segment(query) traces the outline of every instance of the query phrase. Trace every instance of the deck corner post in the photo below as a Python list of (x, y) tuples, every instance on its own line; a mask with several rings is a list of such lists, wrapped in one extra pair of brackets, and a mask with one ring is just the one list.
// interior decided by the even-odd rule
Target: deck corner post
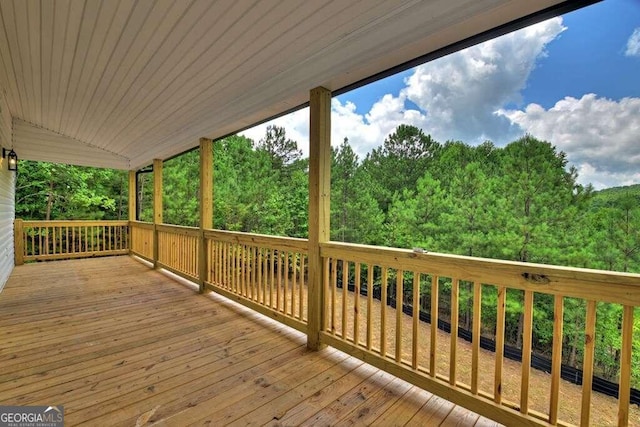
[(14, 219), (14, 262), (16, 266), (24, 264), (24, 248), (23, 241), (24, 243), (23, 228), (23, 219)]
[(153, 162), (154, 189), (153, 196), (153, 222), (154, 226), (153, 249), (153, 263), (154, 269), (158, 269), (159, 247), (157, 226), (163, 223), (163, 202), (162, 198), (163, 194), (163, 159), (154, 159)]
[(133, 255), (132, 247), (133, 249), (132, 240), (133, 235), (132, 230), (132, 221), (136, 221), (136, 200), (137, 196), (136, 187), (136, 170), (129, 170), (128, 177), (128, 229), (127, 227), (128, 235), (128, 252), (130, 256)]
[(199, 275), (198, 279), (199, 293), (204, 293), (206, 288), (205, 285), (209, 268), (208, 250), (207, 243), (204, 233), (205, 230), (213, 228), (213, 141), (208, 138), (200, 138), (200, 187), (199, 194), (200, 226), (200, 235), (198, 249), (198, 267)]
[(321, 333), (324, 320), (323, 272), (324, 272), (320, 245), (330, 240), (330, 180), (331, 158), (331, 93), (327, 88), (319, 87), (310, 90), (310, 117), (309, 138), (310, 144), (309, 167), (309, 245), (308, 254), (309, 258), (308, 275), (308, 317), (307, 348), (314, 350), (321, 350), (324, 346), (321, 341)]

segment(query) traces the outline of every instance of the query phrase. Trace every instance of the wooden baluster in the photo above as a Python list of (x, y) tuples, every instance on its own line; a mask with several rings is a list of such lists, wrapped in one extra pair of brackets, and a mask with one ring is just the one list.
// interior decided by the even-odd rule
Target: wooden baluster
[(342, 302), (341, 325), (341, 334), (342, 338), (346, 340), (347, 336), (346, 332), (347, 330), (347, 309), (348, 299), (347, 301), (348, 287), (349, 264), (346, 260), (342, 260)]
[(262, 296), (261, 299), (261, 304), (268, 306), (268, 297), (267, 293), (268, 289), (269, 269), (269, 249), (265, 248), (260, 248), (259, 257), (260, 261), (259, 280), (260, 292)]
[(502, 401), (502, 376), (504, 356), (504, 345), (505, 323), (506, 295), (506, 288), (500, 285), (497, 289), (498, 294), (497, 303), (497, 313), (495, 345), (496, 345), (495, 354), (494, 390), (494, 399), (495, 403), (500, 404)]
[(220, 286), (224, 283), (223, 276), (223, 262), (224, 258), (223, 251), (223, 243), (219, 241), (213, 240), (212, 241), (215, 246), (216, 250), (215, 279), (215, 284)]
[(634, 307), (626, 305), (623, 308), (622, 335), (622, 342), (620, 360), (619, 400), (618, 421), (618, 426), (627, 426), (629, 422), (630, 387), (632, 354), (633, 336), (633, 327)]
[(298, 283), (297, 282), (298, 276), (297, 272), (298, 266), (298, 253), (293, 253), (292, 256), (293, 267), (292, 270), (292, 279), (291, 302), (291, 314), (294, 318), (298, 317), (296, 313), (296, 299), (298, 295), (297, 292), (297, 287)]
[[(321, 329), (322, 330), (328, 331), (333, 333), (334, 330), (333, 325), (333, 316), (328, 316), (327, 314), (329, 311), (329, 302), (331, 299), (331, 306), (333, 307), (333, 293), (329, 290), (333, 288), (331, 280), (330, 272), (331, 268), (331, 259), (324, 256), (323, 261), (323, 267), (324, 271), (323, 278), (324, 309), (323, 311), (324, 313), (322, 322)], [(332, 315), (333, 313), (333, 308), (332, 309)]]
[(482, 285), (478, 282), (473, 282), (473, 299), (472, 340), (472, 362), (471, 393), (477, 396), (478, 392), (479, 363), (480, 353), (481, 323), (481, 312), (482, 290)]
[(204, 242), (204, 246), (206, 249), (206, 262), (209, 267), (207, 269), (205, 279), (204, 279), (206, 283), (215, 283), (215, 270), (217, 265), (216, 258), (216, 253), (214, 243), (210, 241), (203, 236)]
[(551, 425), (556, 425), (558, 420), (559, 396), (559, 390), (561, 369), (562, 355), (563, 327), (563, 296), (557, 294), (554, 298), (554, 318), (552, 359), (551, 380), (549, 421)]
[(185, 235), (180, 234), (174, 235), (168, 234), (172, 239), (176, 239), (178, 242), (178, 247), (176, 253), (175, 259), (173, 262), (177, 265), (179, 270), (189, 274), (190, 260), (190, 249)]
[[(304, 312), (304, 301), (305, 279), (305, 260), (306, 258), (304, 254), (301, 254), (300, 273), (300, 277), (299, 300), (299, 316), (301, 320), (305, 317)], [(325, 280), (329, 279), (327, 274), (327, 276), (325, 276)], [(326, 314), (324, 317), (326, 318)], [(326, 293), (325, 296), (326, 299)]]
[(228, 257), (227, 266), (227, 272), (228, 282), (227, 287), (230, 292), (235, 292), (235, 286), (234, 288), (235, 280), (235, 271), (234, 266), (235, 260), (234, 251), (235, 245), (231, 243), (227, 243), (227, 253)]
[(254, 255), (255, 251), (255, 246), (248, 246), (248, 269), (249, 291), (249, 297), (251, 300), (255, 300), (255, 259)]
[(274, 309), (273, 302), (273, 294), (274, 288), (273, 290), (275, 279), (275, 260), (276, 256), (273, 249), (270, 249), (270, 260), (271, 270), (270, 274), (269, 293), (269, 302), (270, 302), (269, 306)]
[(230, 249), (231, 263), (230, 267), (231, 285), (231, 291), (237, 294), (237, 260), (238, 262), (237, 255), (237, 245), (232, 243)]
[(222, 269), (222, 281), (221, 286), (226, 289), (229, 289), (229, 273), (228, 275), (229, 267), (229, 243), (223, 241), (222, 246), (222, 254), (223, 258)]
[(367, 268), (367, 329), (366, 344), (367, 350), (371, 351), (372, 347), (372, 316), (373, 294), (373, 284), (374, 266), (368, 263)]
[(533, 292), (527, 289), (524, 293), (524, 316), (523, 335), (522, 340), (523, 344), (522, 349), (522, 362), (521, 367), (522, 371), (521, 378), (521, 389), (520, 412), (525, 415), (529, 413), (528, 400), (531, 364), (532, 342), (533, 318)]
[(244, 254), (243, 258), (244, 262), (245, 282), (246, 292), (245, 297), (252, 300), (251, 276), (251, 247), (247, 245), (244, 245)]
[(421, 274), (414, 270), (413, 275), (412, 304), (412, 367), (414, 370), (418, 369), (419, 359), (419, 334), (420, 316), (419, 318), (420, 310), (420, 292)]
[(360, 291), (361, 271), (361, 267), (360, 263), (356, 262), (354, 266), (355, 270), (354, 287), (354, 319), (353, 338), (355, 346), (359, 345), (359, 330), (360, 324), (359, 320), (360, 310)]
[(242, 270), (243, 264), (242, 251), (243, 247), (239, 244), (236, 244), (236, 264), (235, 268), (236, 282), (236, 291), (237, 295), (243, 295), (244, 291), (244, 284)]
[(284, 311), (285, 315), (288, 314), (287, 308), (288, 298), (289, 276), (289, 256), (290, 256), (289, 252), (284, 252), (284, 284), (283, 293)]
[(429, 371), (430, 376), (436, 377), (436, 373), (437, 367), (436, 363), (437, 349), (438, 321), (438, 306), (439, 280), (437, 276), (433, 275), (431, 285), (431, 308), (430, 312), (431, 318), (430, 356), (429, 365), (430, 366)]
[(47, 226), (43, 227), (45, 235), (44, 254), (47, 255), (49, 254), (49, 228), (50, 227)]
[(331, 272), (330, 288), (331, 306), (331, 323), (330, 321), (331, 332), (334, 336), (336, 333), (336, 299), (337, 277), (337, 265), (338, 261), (335, 259), (331, 259), (331, 263), (330, 266), (332, 267)]
[(277, 310), (283, 312), (284, 312), (284, 308), (282, 303), (283, 295), (283, 264), (284, 264), (282, 255), (281, 251), (277, 251), (277, 285), (276, 289), (277, 305)]
[(451, 306), (450, 315), (451, 319), (450, 342), (449, 381), (450, 385), (455, 386), (457, 379), (456, 377), (457, 355), (458, 327), (459, 323), (459, 289), (460, 283), (459, 279), (452, 278), (451, 289)]
[(31, 228), (30, 227), (29, 232), (31, 235), (31, 250), (30, 255), (35, 255), (36, 253), (35, 233), (35, 232), (33, 228)]
[(581, 427), (588, 427), (590, 424), (590, 411), (592, 390), (593, 378), (593, 369), (595, 349), (595, 336), (596, 314), (596, 301), (591, 300), (587, 301), (585, 332), (585, 340), (583, 364), (582, 393), (582, 397), (580, 423)]
[(239, 258), (240, 262), (241, 292), (242, 296), (247, 297), (248, 295), (247, 271), (247, 249), (246, 245), (240, 245), (240, 256)]
[(384, 266), (382, 268), (381, 291), (381, 319), (380, 342), (380, 353), (384, 358), (386, 355), (386, 318), (387, 298), (388, 272), (388, 268)]
[(259, 247), (255, 246), (252, 249), (252, 264), (251, 262), (252, 270), (252, 275), (251, 273), (252, 281), (252, 287), (253, 299), (256, 303), (259, 301), (258, 282), (257, 275), (260, 268), (260, 264), (258, 262), (258, 257)]
[(403, 288), (404, 282), (404, 270), (397, 270), (396, 283), (396, 293), (395, 298), (396, 302), (395, 306), (396, 314), (396, 335), (395, 358), (396, 362), (400, 362), (402, 357), (402, 333), (403, 299), (404, 292)]

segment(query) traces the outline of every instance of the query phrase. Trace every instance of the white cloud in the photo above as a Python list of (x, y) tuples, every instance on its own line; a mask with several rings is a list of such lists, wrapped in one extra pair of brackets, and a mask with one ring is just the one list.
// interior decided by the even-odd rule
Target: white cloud
[[(528, 79), (538, 60), (546, 55), (546, 46), (566, 30), (560, 18), (555, 18), (464, 50), (416, 68), (405, 81), (406, 86), (397, 93), (383, 95), (366, 114), (359, 114), (351, 101), (332, 100), (332, 144), (337, 147), (346, 136), (361, 159), (374, 148), (380, 146), (388, 135), (400, 124), (411, 124), (419, 127), (441, 142), (452, 139), (457, 139), (473, 144), (489, 139), (499, 144), (508, 143), (526, 132), (548, 141), (567, 153), (569, 159), (578, 169), (580, 183), (593, 183), (596, 188), (640, 183), (640, 173), (637, 167), (640, 162), (640, 98), (627, 98), (615, 101), (588, 94), (579, 99), (566, 97), (547, 110), (536, 103), (522, 108), (505, 109), (505, 105), (517, 105), (521, 100), (521, 92), (526, 86)], [(266, 128), (270, 123), (285, 127), (288, 137), (297, 141), (304, 154), (308, 156), (308, 108), (243, 132), (244, 135), (257, 141), (264, 136)], [(630, 38), (626, 49), (640, 48), (640, 28)]]
[(633, 32), (627, 41), (626, 49), (625, 54), (627, 56), (636, 56), (640, 57), (640, 26), (633, 31)]
[(303, 152), (304, 156), (308, 156), (309, 152), (309, 144), (308, 140), (309, 130), (309, 109), (305, 108), (246, 130), (240, 133), (240, 134), (257, 142), (265, 136), (267, 127), (273, 125), (285, 128), (287, 137), (297, 142), (299, 147)]
[[(407, 86), (396, 95), (387, 94), (374, 104), (366, 115), (357, 114), (355, 105), (348, 101), (343, 104), (335, 98), (332, 103), (332, 145), (339, 145), (346, 136), (361, 158), (376, 147), (400, 124), (411, 124), (421, 128), (438, 140), (459, 139), (471, 143), (492, 139), (497, 142), (504, 142), (513, 136), (513, 128), (508, 119), (493, 113), (507, 103), (520, 100), (519, 92), (524, 88), (537, 59), (545, 55), (545, 46), (565, 30), (560, 17), (549, 20), (464, 50), (416, 68), (413, 73), (405, 82)], [(274, 124), (286, 128), (288, 136), (298, 142), (305, 155), (308, 154), (308, 108), (248, 130), (242, 134), (257, 141), (264, 136), (267, 125)], [(420, 110), (407, 108), (407, 99), (418, 106)]]
[[(348, 101), (343, 104), (337, 99), (332, 99), (332, 145), (337, 146), (341, 144), (345, 136), (361, 159), (374, 148), (381, 145), (385, 138), (400, 124), (413, 124), (423, 128), (425, 116), (421, 112), (405, 108), (404, 100), (387, 94), (379, 101), (373, 105), (369, 113), (364, 116), (356, 112), (356, 105)], [(264, 137), (267, 126), (272, 125), (284, 127), (288, 138), (295, 140), (306, 157), (309, 151), (309, 109), (306, 108), (244, 131), (240, 134), (257, 141)]]
[(537, 60), (546, 55), (545, 47), (565, 30), (561, 18), (554, 18), (466, 49), (438, 60), (417, 67), (414, 73), (406, 80), (407, 86), (403, 91), (409, 99), (427, 113), (425, 131), (431, 134), (438, 140), (458, 139), (471, 143), (490, 139), (499, 143), (508, 141), (514, 133), (509, 121), (492, 113), (508, 103), (518, 103), (521, 99), (520, 93), (525, 87), (530, 74), (535, 67)]
[(630, 173), (625, 173), (609, 172), (596, 169), (595, 167), (588, 163), (583, 163), (577, 168), (579, 180), (584, 185), (591, 183), (596, 190), (612, 187), (636, 184), (640, 182), (640, 172)]
[(524, 131), (552, 143), (559, 149), (567, 153), (569, 160), (579, 168), (579, 180), (583, 183), (592, 182), (596, 185), (624, 185), (639, 181), (638, 164), (640, 164), (640, 98), (625, 98), (619, 101), (598, 97), (594, 94), (588, 94), (579, 99), (567, 97), (559, 101), (548, 110), (536, 104), (530, 104), (523, 110), (499, 110), (496, 115), (508, 118), (512, 123), (516, 124)]

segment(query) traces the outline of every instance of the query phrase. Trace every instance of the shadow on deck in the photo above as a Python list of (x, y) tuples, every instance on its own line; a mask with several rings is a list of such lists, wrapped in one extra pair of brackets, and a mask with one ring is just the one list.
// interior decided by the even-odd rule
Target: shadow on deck
[(129, 257), (113, 257), (33, 264), (16, 267), (0, 296), (0, 405), (64, 405), (66, 425), (141, 425), (157, 423), (161, 425), (207, 424), (212, 425), (334, 425), (339, 424), (496, 426), (497, 424), (332, 348), (313, 353), (305, 348), (305, 335), (213, 294), (204, 296)]

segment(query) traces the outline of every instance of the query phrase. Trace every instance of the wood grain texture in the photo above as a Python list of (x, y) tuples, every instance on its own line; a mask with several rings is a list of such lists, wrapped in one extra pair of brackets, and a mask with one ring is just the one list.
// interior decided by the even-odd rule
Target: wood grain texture
[[(287, 425), (312, 424), (317, 420), (341, 424), (402, 425), (412, 420), (417, 423), (430, 418), (446, 421), (448, 425), (460, 425), (479, 417), (440, 398), (441, 405), (425, 405), (436, 397), (336, 349), (308, 351), (305, 335), (213, 294), (202, 295), (129, 257), (115, 257), (33, 264), (16, 267), (0, 297), (0, 335), (3, 344), (0, 353), (0, 401), (4, 404), (64, 404), (67, 425), (132, 425), (157, 422), (161, 425), (184, 425), (189, 422), (243, 425)], [(34, 291), (47, 284), (47, 293)]]
[(323, 324), (323, 307), (324, 303), (323, 288), (323, 262), (320, 252), (320, 243), (328, 242), (330, 238), (330, 204), (331, 146), (331, 93), (327, 88), (317, 87), (310, 91), (309, 111), (310, 113), (309, 132), (309, 225), (308, 292), (309, 296), (308, 319), (308, 346), (312, 349), (318, 349), (322, 347), (320, 340), (320, 334)]
[[(416, 253), (410, 250), (336, 242), (321, 243), (321, 256), (377, 265), (386, 265), (392, 268), (425, 272), (451, 278), (453, 271), (460, 280), (475, 281), (485, 284), (491, 284), (516, 289), (528, 290), (556, 295), (601, 301), (633, 306), (640, 306), (640, 274), (547, 265), (436, 253)], [(537, 281), (531, 277), (538, 277), (543, 280)]]

